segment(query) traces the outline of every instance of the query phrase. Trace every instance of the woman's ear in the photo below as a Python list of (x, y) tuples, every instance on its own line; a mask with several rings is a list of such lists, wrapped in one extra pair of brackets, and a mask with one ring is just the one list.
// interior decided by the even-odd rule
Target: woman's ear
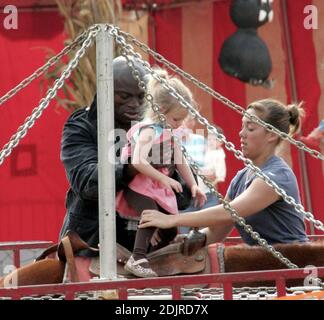
[(280, 138), (276, 133), (272, 132), (267, 132), (268, 138), (268, 142), (275, 142), (279, 143), (280, 142)]

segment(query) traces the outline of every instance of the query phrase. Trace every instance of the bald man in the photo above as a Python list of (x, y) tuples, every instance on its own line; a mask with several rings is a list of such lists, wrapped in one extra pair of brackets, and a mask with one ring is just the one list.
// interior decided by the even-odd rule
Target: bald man
[[(61, 157), (70, 186), (66, 198), (66, 205), (67, 211), (60, 234), (61, 239), (68, 229), (77, 232), (83, 240), (87, 242), (90, 246), (97, 247), (99, 240), (98, 199), (98, 160), (97, 137), (97, 101), (95, 97), (91, 106), (74, 112), (68, 119), (64, 126), (61, 147)], [(120, 152), (126, 141), (126, 133), (135, 122), (143, 119), (145, 109), (144, 92), (139, 88), (138, 83), (133, 77), (124, 57), (118, 57), (113, 60), (115, 119), (115, 140), (117, 165), (115, 166), (116, 192), (124, 189), (133, 177), (135, 173), (129, 165), (121, 165), (120, 160)], [(121, 218), (117, 212), (116, 217), (116, 226), (117, 242), (132, 251), (137, 227), (137, 222)], [(178, 207), (186, 207), (190, 201), (188, 194), (178, 195)], [(135, 65), (140, 74), (141, 79), (146, 81), (148, 75), (142, 65), (134, 60)], [(87, 250), (80, 252), (80, 256), (93, 256), (92, 252)], [(181, 182), (179, 177), (173, 177)]]

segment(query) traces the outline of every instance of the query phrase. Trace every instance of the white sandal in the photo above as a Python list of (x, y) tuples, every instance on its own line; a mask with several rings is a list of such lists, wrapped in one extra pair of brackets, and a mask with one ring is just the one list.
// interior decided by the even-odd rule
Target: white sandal
[(136, 261), (134, 259), (132, 255), (127, 262), (124, 268), (126, 270), (134, 275), (138, 277), (145, 278), (154, 277), (158, 277), (157, 273), (153, 271), (150, 267), (144, 267), (140, 264), (145, 263), (149, 263), (147, 259), (144, 258)]

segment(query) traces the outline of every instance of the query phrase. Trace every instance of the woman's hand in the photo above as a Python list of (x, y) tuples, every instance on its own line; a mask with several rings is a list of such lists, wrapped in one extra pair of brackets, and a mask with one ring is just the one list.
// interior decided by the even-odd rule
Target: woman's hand
[(207, 198), (204, 192), (203, 192), (196, 184), (191, 187), (191, 193), (193, 198), (195, 198), (195, 201), (194, 206), (197, 207), (199, 203), (199, 206), (202, 207), (207, 200)]
[(171, 178), (167, 176), (163, 176), (160, 180), (160, 184), (161, 183), (167, 188), (172, 191), (173, 190), (178, 193), (184, 192), (183, 191), (182, 186), (179, 182), (174, 179)]
[(142, 214), (140, 222), (138, 227), (141, 228), (151, 227), (155, 227), (163, 229), (167, 229), (171, 228), (176, 227), (175, 220), (175, 216), (173, 215), (167, 215), (160, 212), (156, 210), (144, 210)]

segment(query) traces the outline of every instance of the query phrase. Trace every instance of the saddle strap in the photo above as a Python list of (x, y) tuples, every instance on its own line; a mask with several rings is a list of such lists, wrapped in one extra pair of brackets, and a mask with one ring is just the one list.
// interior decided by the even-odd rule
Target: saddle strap
[(64, 249), (65, 255), (66, 260), (68, 269), (70, 272), (70, 278), (71, 282), (79, 282), (79, 279), (78, 274), (76, 268), (73, 250), (72, 247), (69, 237), (64, 237), (61, 242), (62, 245)]
[(65, 235), (59, 244), (53, 245), (47, 249), (40, 255), (34, 261), (39, 261), (45, 259), (49, 255), (53, 253), (57, 253), (57, 257), (61, 262), (66, 263), (67, 269), (70, 273), (70, 280), (73, 282), (78, 282), (79, 278), (75, 262), (74, 255), (81, 250), (86, 249), (90, 250), (94, 252), (98, 252), (99, 250), (95, 248), (90, 247), (87, 243), (82, 240), (76, 232), (69, 230)]

